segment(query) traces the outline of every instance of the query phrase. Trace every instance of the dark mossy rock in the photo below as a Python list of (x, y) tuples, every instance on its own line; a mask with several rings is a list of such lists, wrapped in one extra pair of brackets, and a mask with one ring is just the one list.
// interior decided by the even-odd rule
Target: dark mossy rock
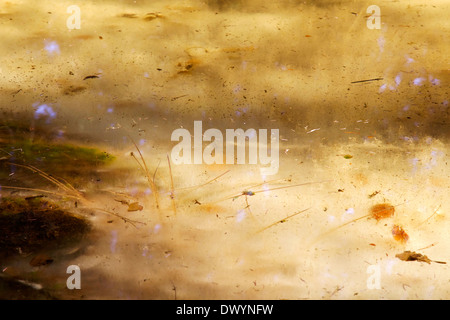
[(0, 256), (7, 256), (20, 253), (24, 254), (31, 253), (37, 250), (46, 249), (57, 249), (74, 244), (81, 240), (90, 230), (90, 223), (85, 219), (63, 210), (58, 205), (51, 201), (39, 196), (39, 197), (22, 198), (18, 197), (0, 198)]

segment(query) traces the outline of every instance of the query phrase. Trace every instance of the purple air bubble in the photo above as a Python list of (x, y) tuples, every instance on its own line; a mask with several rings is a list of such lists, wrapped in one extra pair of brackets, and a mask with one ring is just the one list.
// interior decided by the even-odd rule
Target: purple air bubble
[(402, 77), (400, 72), (395, 78), (395, 82), (397, 86), (400, 85), (400, 84), (402, 80)]
[(37, 106), (35, 113), (35, 119), (46, 118), (46, 123), (50, 123), (51, 119), (54, 119), (56, 116), (56, 112), (49, 106), (45, 104), (44, 104)]
[(433, 79), (429, 81), (434, 85), (440, 85), (440, 80), (436, 78)]
[(236, 222), (240, 223), (241, 222), (245, 219), (246, 214), (245, 210), (241, 210), (237, 213), (236, 218)]
[(413, 83), (414, 85), (418, 86), (422, 85), (425, 80), (425, 78), (421, 77), (419, 77), (415, 79), (414, 78)]
[(44, 47), (47, 52), (52, 55), (55, 54), (60, 54), (60, 50), (59, 46), (56, 41), (51, 41), (45, 40), (44, 42), (45, 46), (46, 47)]
[(110, 249), (111, 253), (115, 253), (116, 249), (117, 240), (118, 238), (118, 234), (116, 230), (112, 230), (114, 231), (111, 231), (111, 238)]
[(153, 231), (155, 234), (158, 233), (161, 229), (162, 228), (161, 224), (156, 224), (154, 227)]

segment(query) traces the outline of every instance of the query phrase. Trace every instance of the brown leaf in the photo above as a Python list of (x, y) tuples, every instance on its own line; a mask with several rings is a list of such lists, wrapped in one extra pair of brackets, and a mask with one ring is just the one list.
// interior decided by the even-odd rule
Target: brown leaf
[(416, 261), (425, 262), (429, 264), (432, 262), (428, 257), (419, 253), (408, 251), (404, 251), (403, 253), (397, 254), (396, 255), (397, 258), (403, 261)]
[(141, 204), (140, 206), (138, 202), (132, 202), (134, 203), (130, 203), (128, 209), (129, 213), (131, 211), (141, 211), (143, 210), (143, 206)]

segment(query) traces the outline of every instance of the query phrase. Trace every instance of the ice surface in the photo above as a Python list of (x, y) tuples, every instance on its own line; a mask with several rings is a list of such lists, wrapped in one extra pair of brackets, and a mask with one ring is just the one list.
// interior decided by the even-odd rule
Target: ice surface
[[(38, 271), (39, 282), (56, 297), (83, 299), (407, 299), (450, 298), (448, 265), (401, 261), (394, 256), (406, 250), (419, 251), (433, 260), (450, 261), (449, 212), (450, 171), (448, 162), (450, 129), (448, 95), (450, 79), (449, 3), (445, 1), (385, 1), (380, 4), (381, 29), (368, 29), (366, 9), (375, 1), (194, 1), (10, 1), (0, 4), (0, 107), (5, 119), (19, 119), (26, 127), (43, 126), (50, 132), (58, 132), (58, 138), (93, 144), (117, 156), (116, 164), (95, 176), (80, 177), (84, 184), (77, 185), (95, 204), (80, 209), (93, 220), (95, 231), (78, 255), (63, 257)], [(280, 129), (280, 168), (277, 175), (262, 177), (259, 164), (172, 165), (175, 203), (170, 197), (172, 188), (166, 157), (176, 143), (170, 140), (174, 129), (185, 128), (193, 134), (195, 119), (203, 122), (203, 129)], [(130, 153), (138, 154), (133, 141), (138, 145), (157, 183), (161, 204), (157, 211), (147, 180)], [(395, 216), (385, 220), (363, 219), (338, 227), (366, 214), (377, 202), (395, 205)], [(82, 276), (81, 290), (66, 290), (67, 266), (79, 265)], [(20, 261), (0, 262), (2, 270), (20, 277), (32, 271), (27, 264)], [(405, 245), (394, 240), (391, 231), (393, 224), (402, 226), (410, 238)], [(139, 202), (144, 209), (127, 212), (127, 206), (115, 200), (119, 194)], [(106, 213), (89, 214), (94, 206), (140, 222), (134, 226)], [(66, 11), (72, 4), (80, 7), (80, 28), (70, 29), (73, 11)], [(371, 284), (372, 270), (380, 270), (379, 286)], [(289, 219), (282, 220), (303, 209), (309, 209)], [(253, 195), (241, 195), (245, 191), (258, 192)]]

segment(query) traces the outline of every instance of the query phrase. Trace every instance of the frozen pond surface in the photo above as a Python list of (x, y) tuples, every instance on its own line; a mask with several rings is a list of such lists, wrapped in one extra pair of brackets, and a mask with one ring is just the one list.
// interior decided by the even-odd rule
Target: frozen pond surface
[[(450, 128), (448, 93), (450, 81), (449, 3), (445, 1), (299, 1), (109, 1), (84, 1), (78, 5), (70, 1), (10, 1), (0, 4), (0, 109), (2, 116), (0, 142), (7, 144), (26, 130), (26, 139), (42, 136), (49, 143), (71, 143), (95, 147), (116, 157), (112, 163), (76, 173), (77, 159), (69, 155), (66, 161), (44, 165), (49, 154), (40, 154), (33, 164), (45, 172), (63, 178), (81, 192), (85, 202), (46, 193), (70, 211), (86, 216), (94, 229), (75, 248), (45, 252), (53, 262), (39, 267), (29, 265), (36, 251), (0, 261), (2, 279), (23, 280), (40, 285), (42, 296), (69, 299), (449, 299), (449, 264), (403, 261), (395, 256), (407, 250), (420, 253), (435, 261), (450, 262), (449, 213), (450, 170), (448, 164)], [(226, 129), (279, 129), (279, 169), (277, 175), (261, 176), (261, 164), (172, 164), (169, 169), (167, 157), (177, 142), (171, 141), (173, 130), (184, 128), (194, 135), (194, 123), (202, 120), (203, 132), (212, 127), (225, 135)], [(15, 186), (65, 193), (56, 185), (28, 170), (10, 164), (20, 152), (11, 145), (1, 153), (0, 196), (43, 194), (39, 192), (6, 189)], [(372, 206), (385, 203), (394, 206), (395, 214), (379, 221), (368, 216)], [(78, 265), (81, 273), (81, 290), (66, 288), (67, 266)], [(368, 29), (369, 5), (380, 7), (380, 29)], [(141, 159), (133, 141), (141, 151), (156, 189), (149, 185), (144, 172), (130, 153)], [(17, 292), (2, 285), (0, 297), (14, 298)], [(74, 4), (80, 9), (80, 26), (73, 29), (77, 13), (67, 9)], [(409, 237), (394, 237), (394, 225), (403, 229)], [(159, 209), (153, 194), (157, 188)]]

